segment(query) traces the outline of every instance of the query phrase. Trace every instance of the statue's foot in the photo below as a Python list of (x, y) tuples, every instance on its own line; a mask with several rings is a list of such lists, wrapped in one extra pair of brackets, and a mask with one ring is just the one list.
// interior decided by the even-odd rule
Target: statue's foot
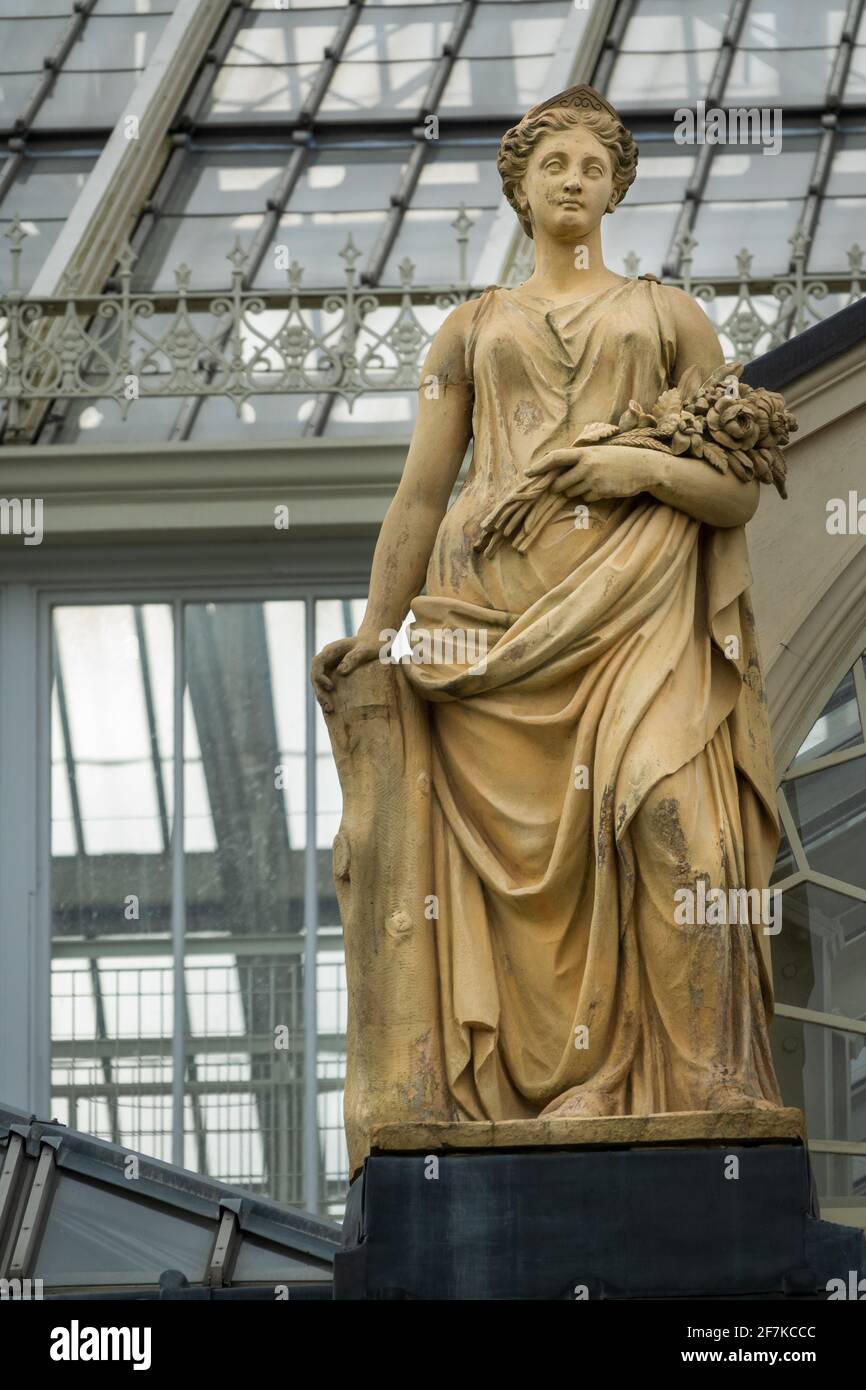
[(754, 1095), (740, 1088), (733, 1086), (718, 1085), (708, 1095), (706, 1109), (713, 1111), (748, 1111), (752, 1110), (769, 1111), (779, 1108), (778, 1104), (763, 1097)]
[(576, 1086), (568, 1090), (541, 1111), (538, 1118), (575, 1118), (608, 1116), (614, 1113), (609, 1096), (603, 1091), (587, 1086)]

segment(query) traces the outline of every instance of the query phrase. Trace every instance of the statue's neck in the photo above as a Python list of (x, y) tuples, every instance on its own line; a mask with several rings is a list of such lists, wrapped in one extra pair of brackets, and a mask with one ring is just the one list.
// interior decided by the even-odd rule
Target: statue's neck
[(556, 298), (572, 294), (592, 293), (596, 288), (600, 288), (613, 278), (604, 261), (602, 249), (600, 227), (595, 227), (585, 235), (572, 241), (556, 239), (543, 235), (536, 237), (535, 256), (535, 269), (527, 284), (539, 295)]

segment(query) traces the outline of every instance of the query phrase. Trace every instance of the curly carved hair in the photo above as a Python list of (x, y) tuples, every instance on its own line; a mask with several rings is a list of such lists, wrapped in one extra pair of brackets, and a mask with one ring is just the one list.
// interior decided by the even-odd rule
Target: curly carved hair
[(499, 148), (497, 164), (506, 198), (514, 210), (525, 233), (531, 238), (533, 234), (529, 210), (519, 199), (519, 186), (526, 173), (531, 154), (542, 137), (551, 132), (578, 125), (587, 127), (609, 151), (613, 176), (613, 188), (609, 212), (613, 210), (622, 200), (635, 178), (638, 159), (638, 148), (631, 134), (607, 105), (598, 99), (602, 110), (586, 105), (552, 105), (544, 109), (534, 108), (503, 136)]

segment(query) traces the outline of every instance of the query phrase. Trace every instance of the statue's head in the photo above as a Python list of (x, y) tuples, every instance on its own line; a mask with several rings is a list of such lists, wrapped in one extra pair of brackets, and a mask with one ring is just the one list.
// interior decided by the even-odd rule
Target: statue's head
[(598, 224), (605, 213), (614, 211), (635, 178), (638, 154), (636, 143), (613, 107), (589, 86), (575, 86), (530, 109), (501, 139), (497, 162), (505, 194), (527, 235), (533, 238), (536, 227), (542, 225), (553, 235), (580, 236)]

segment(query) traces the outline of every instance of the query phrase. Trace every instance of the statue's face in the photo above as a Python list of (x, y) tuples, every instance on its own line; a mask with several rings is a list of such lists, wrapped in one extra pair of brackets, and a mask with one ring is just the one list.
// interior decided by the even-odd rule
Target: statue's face
[(531, 211), (535, 238), (545, 233), (559, 240), (584, 235), (598, 225), (611, 204), (613, 180), (609, 153), (589, 129), (577, 125), (545, 134), (534, 148), (521, 186)]

